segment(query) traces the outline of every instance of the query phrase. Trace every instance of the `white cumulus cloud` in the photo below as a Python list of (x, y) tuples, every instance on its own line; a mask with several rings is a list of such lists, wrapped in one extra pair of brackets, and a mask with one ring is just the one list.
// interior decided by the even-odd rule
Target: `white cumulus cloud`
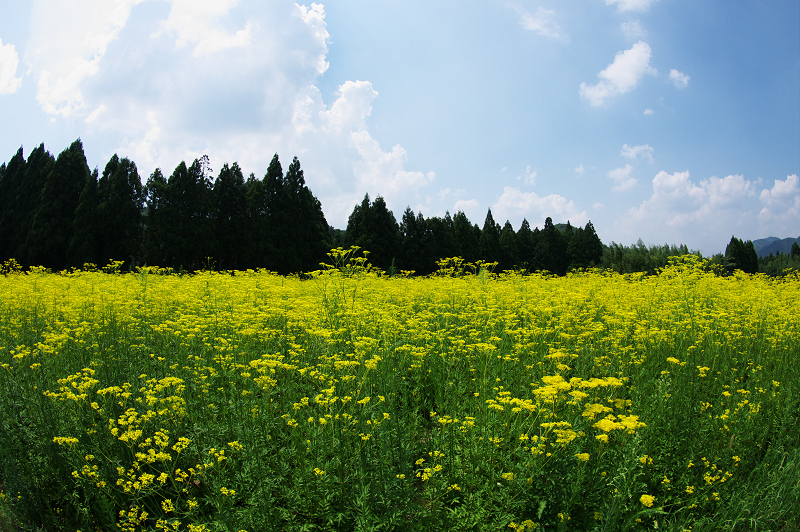
[(19, 60), (14, 44), (4, 44), (0, 38), (0, 94), (10, 94), (16, 92), (22, 84), (22, 78), (16, 78), (16, 72), (19, 64)]
[(675, 69), (672, 69), (669, 74), (670, 79), (677, 88), (682, 89), (687, 87), (689, 83), (690, 77), (687, 75)]
[(144, 0), (83, 0), (80, 17), (73, 16), (75, 8), (72, 3), (49, 0), (36, 0), (33, 5), (31, 19), (37, 22), (31, 26), (31, 42), (30, 57), (32, 65), (37, 73), (37, 101), (48, 114), (67, 117), (86, 108), (80, 84), (87, 78), (97, 74), (100, 63), (110, 44), (115, 40), (127, 21), (132, 7)]
[(621, 12), (631, 11), (640, 12), (648, 11), (651, 5), (655, 3), (658, 0), (606, 0), (606, 5), (616, 5), (618, 10)]
[(774, 236), (794, 236), (800, 233), (800, 180), (797, 174), (787, 175), (786, 180), (776, 179), (772, 188), (762, 190), (759, 198), (763, 207), (759, 213), (758, 218), (762, 228), (762, 233)]
[(624, 191), (632, 188), (637, 184), (637, 180), (631, 176), (633, 169), (633, 165), (627, 164), (624, 166), (610, 171), (606, 174), (615, 184), (611, 189), (615, 191)]
[[(648, 235), (655, 240), (650, 243), (685, 243), (692, 249), (700, 249), (708, 254), (724, 249), (723, 235), (740, 234), (744, 231), (751, 231), (755, 221), (755, 213), (749, 206), (756, 194), (756, 183), (746, 179), (741, 175), (729, 175), (723, 178), (711, 177), (696, 183), (692, 180), (688, 171), (669, 173), (661, 171), (652, 180), (652, 196), (616, 221), (615, 228), (628, 236), (632, 241), (642, 235)], [(686, 235), (691, 235), (687, 242)]]
[(649, 45), (643, 41), (638, 41), (629, 49), (617, 53), (613, 62), (598, 74), (600, 81), (594, 85), (589, 85), (584, 82), (580, 86), (580, 95), (589, 100), (593, 106), (600, 106), (609, 98), (632, 91), (646, 74), (654, 75), (658, 71), (649, 65), (652, 51)]
[(491, 206), (494, 219), (502, 224), (504, 220), (510, 220), (515, 227), (520, 225), (523, 218), (527, 219), (532, 226), (542, 226), (547, 217), (551, 217), (556, 223), (569, 221), (574, 225), (584, 225), (588, 220), (588, 213), (584, 210), (579, 210), (573, 201), (556, 194), (550, 194), (546, 196), (540, 196), (534, 192), (524, 192), (515, 187), (505, 186), (502, 194), (495, 204)]

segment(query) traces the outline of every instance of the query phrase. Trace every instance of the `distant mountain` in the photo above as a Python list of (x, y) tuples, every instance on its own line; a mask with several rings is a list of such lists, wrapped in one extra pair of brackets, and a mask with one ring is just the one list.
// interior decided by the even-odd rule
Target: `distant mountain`
[(797, 241), (800, 245), (800, 237), (796, 238), (786, 238), (782, 239), (775, 237), (766, 237), (768, 238), (758, 239), (753, 241), (754, 247), (759, 257), (765, 257), (771, 254), (775, 255), (779, 252), (786, 254), (789, 254), (793, 243)]

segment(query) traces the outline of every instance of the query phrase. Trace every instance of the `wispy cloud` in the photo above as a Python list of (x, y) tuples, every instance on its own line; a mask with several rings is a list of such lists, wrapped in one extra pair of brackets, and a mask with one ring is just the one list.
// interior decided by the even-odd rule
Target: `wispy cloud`
[(622, 156), (628, 159), (634, 160), (640, 157), (643, 158), (647, 158), (652, 164), (653, 160), (654, 147), (653, 148), (647, 144), (634, 146), (624, 144), (621, 153)]
[(628, 41), (633, 41), (641, 39), (647, 36), (647, 32), (644, 30), (639, 21), (630, 21), (621, 23), (620, 28), (623, 35)]
[(606, 0), (606, 5), (616, 5), (618, 10), (622, 12), (632, 11), (637, 12), (647, 12), (653, 3), (654, 4), (657, 0)]
[(517, 180), (523, 180), (525, 184), (530, 185), (535, 185), (536, 179), (538, 175), (536, 171), (532, 171), (531, 167), (532, 166), (528, 165), (523, 175), (517, 176)]
[(629, 49), (617, 53), (613, 62), (598, 74), (600, 80), (596, 85), (580, 84), (580, 95), (590, 101), (592, 106), (600, 106), (609, 98), (632, 91), (646, 74), (654, 75), (658, 71), (649, 65), (652, 51), (649, 45), (643, 41), (638, 41)]
[(527, 30), (549, 38), (562, 38), (566, 36), (556, 20), (556, 11), (539, 7), (535, 13), (531, 13), (524, 10), (519, 5), (514, 5), (513, 8), (520, 15), (520, 24)]
[(689, 76), (675, 69), (672, 69), (669, 75), (670, 79), (677, 88), (682, 89), (686, 88), (688, 86), (690, 78)]

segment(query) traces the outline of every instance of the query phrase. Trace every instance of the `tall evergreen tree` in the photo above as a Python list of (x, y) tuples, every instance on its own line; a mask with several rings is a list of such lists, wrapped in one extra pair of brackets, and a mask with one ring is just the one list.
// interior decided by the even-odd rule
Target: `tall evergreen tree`
[(372, 265), (385, 271), (389, 271), (393, 267), (398, 268), (394, 261), (399, 258), (400, 248), (400, 238), (399, 227), (393, 214), (387, 207), (384, 199), (379, 195), (372, 204), (367, 193), (360, 205), (356, 206), (349, 217), (345, 240), (346, 246), (357, 245), (362, 249), (370, 252), (369, 259)]
[(122, 260), (128, 268), (142, 261), (142, 211), (145, 195), (135, 163), (126, 158), (120, 159), (115, 153), (107, 164), (97, 185), (100, 256), (103, 263), (112, 260)]
[(480, 258), (485, 261), (490, 262), (501, 262), (500, 237), (500, 226), (494, 220), (490, 209), (488, 209), (482, 230), (480, 234), (479, 246), (480, 248)]
[(69, 244), (69, 257), (70, 263), (77, 266), (87, 263), (97, 264), (103, 264), (107, 262), (100, 252), (99, 239), (101, 226), (98, 215), (98, 173), (96, 168), (87, 180), (85, 185), (80, 195), (79, 202), (75, 212), (74, 222), (75, 226), (73, 234)]
[(522, 223), (519, 230), (516, 234), (516, 242), (518, 255), (519, 265), (524, 268), (530, 268), (534, 247), (532, 239), (533, 238), (529, 223), (527, 219), (523, 219)]
[(12, 240), (20, 223), (20, 214), (17, 203), (17, 195), (24, 179), (26, 163), (21, 146), (6, 166), (5, 162), (2, 167), (2, 175), (0, 179), (0, 262), (13, 257), (13, 253), (17, 250)]
[(145, 210), (146, 214), (144, 226), (144, 244), (145, 262), (150, 265), (165, 266), (172, 266), (169, 244), (172, 219), (170, 200), (171, 195), (170, 186), (159, 167), (150, 175), (145, 188)]
[(509, 270), (519, 265), (516, 233), (515, 233), (511, 224), (507, 219), (500, 233), (499, 243), (500, 245), (500, 263), (499, 265), (500, 271)]
[(752, 241), (744, 242), (732, 235), (731, 240), (726, 248), (725, 255), (728, 271), (741, 270), (746, 273), (758, 273), (758, 257)]
[(568, 266), (567, 261), (567, 252), (565, 240), (560, 231), (556, 229), (550, 217), (547, 217), (542, 231), (537, 235), (534, 233), (538, 238), (532, 260), (532, 269), (537, 270), (545, 270), (558, 275), (564, 275)]
[(214, 201), (214, 222), (215, 240), (217, 244), (215, 255), (217, 262), (218, 268), (226, 270), (241, 269), (245, 267), (244, 252), (247, 241), (247, 199), (244, 178), (241, 169), (236, 162), (231, 166), (224, 164), (214, 183), (213, 189)]
[(453, 220), (448, 211), (443, 218), (434, 216), (426, 220), (429, 227), (431, 245), (428, 247), (427, 252), (425, 267), (420, 270), (420, 274), (428, 274), (437, 270), (436, 261), (443, 258), (447, 258), (459, 256), (459, 252), (456, 240)]
[(68, 257), (69, 244), (73, 235), (75, 213), (80, 200), (80, 195), (91, 175), (80, 138), (68, 148), (61, 152), (47, 177), (26, 243), (28, 250), (30, 264), (36, 264), (60, 270), (72, 266), (80, 266), (80, 264), (71, 264)]
[(283, 261), (279, 266), (278, 271), (283, 273), (309, 271), (318, 269), (319, 263), (323, 261), (328, 250), (328, 227), (319, 201), (311, 192), (305, 184), (304, 173), (297, 157), (294, 157), (283, 181), (283, 190), (280, 198), (276, 224), (281, 240), (278, 245)]
[(453, 218), (453, 226), (456, 242), (458, 249), (458, 255), (466, 261), (473, 263), (480, 259), (480, 228), (470, 222), (466, 215), (463, 211), (458, 211)]
[(12, 172), (11, 164), (6, 170), (4, 178), (7, 182), (9, 198), (7, 206), (1, 217), (0, 224), (4, 238), (7, 238), (7, 258), (13, 257), (23, 264), (30, 265), (27, 241), (40, 201), (42, 191), (55, 162), (55, 158), (41, 144), (29, 154), (24, 167)]

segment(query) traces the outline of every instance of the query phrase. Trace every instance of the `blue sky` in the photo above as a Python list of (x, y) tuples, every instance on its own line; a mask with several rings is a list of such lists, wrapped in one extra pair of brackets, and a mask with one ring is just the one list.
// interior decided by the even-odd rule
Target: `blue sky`
[(262, 176), (276, 151), (286, 167), (296, 154), (331, 226), (344, 228), (352, 208), (366, 194), (383, 196), (399, 220), (406, 206), (429, 217), (462, 210), (481, 227), (488, 207), (501, 225), (507, 218), (517, 230), (523, 218), (540, 228), (545, 218), (582, 225), (591, 219), (603, 242), (684, 243), (707, 254), (723, 251), (732, 234), (745, 239), (800, 236), (800, 4), (795, 0), (598, 0), (453, 2), (360, 0), (304, 4), (287, 1), (207, 0), (107, 0), (0, 2), (0, 160), (8, 161), (22, 144), (26, 154), (41, 141), (55, 155), (81, 136), (90, 166), (102, 168), (114, 153), (134, 159), (144, 181), (157, 166), (168, 176), (179, 162), (208, 154), (213, 170), (237, 160), (245, 172)]

